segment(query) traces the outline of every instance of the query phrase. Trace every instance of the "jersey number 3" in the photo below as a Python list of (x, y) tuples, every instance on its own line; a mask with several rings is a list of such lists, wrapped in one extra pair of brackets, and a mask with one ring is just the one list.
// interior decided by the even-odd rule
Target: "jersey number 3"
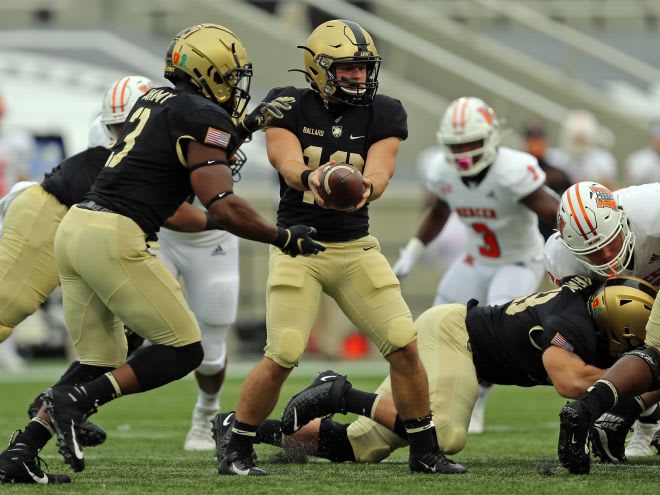
[(105, 166), (112, 168), (119, 164), (121, 161), (135, 145), (135, 140), (143, 130), (150, 115), (151, 110), (148, 108), (142, 107), (133, 114), (129, 120), (131, 123), (138, 119), (138, 123), (134, 130), (133, 130), (124, 137), (124, 145), (119, 152), (113, 152), (108, 159)]
[(486, 224), (480, 223), (472, 224), (472, 229), (478, 234), (482, 235), (484, 245), (479, 246), (479, 251), (482, 256), (495, 258), (500, 257), (501, 251), (495, 234)]

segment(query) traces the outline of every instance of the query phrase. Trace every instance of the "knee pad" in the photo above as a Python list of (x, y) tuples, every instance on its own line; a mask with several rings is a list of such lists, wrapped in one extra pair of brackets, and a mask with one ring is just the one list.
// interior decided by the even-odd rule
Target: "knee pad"
[(405, 347), (416, 339), (416, 329), (411, 319), (407, 317), (398, 317), (390, 321), (385, 330), (385, 334), (389, 348), (390, 346), (389, 352), (383, 352), (383, 355), (387, 355), (391, 352), (401, 349)]
[(647, 347), (640, 349), (636, 349), (628, 352), (626, 355), (633, 355), (643, 360), (650, 368), (653, 378), (653, 382), (652, 389), (656, 389), (660, 388), (660, 354), (654, 347)]
[(276, 347), (268, 343), (266, 355), (277, 364), (286, 368), (290, 368), (297, 366), (298, 362), (304, 351), (306, 344), (299, 331), (289, 329), (284, 329), (278, 334)]
[(436, 427), (436, 432), (439, 446), (445, 454), (454, 454), (461, 451), (465, 446), (467, 438), (467, 431), (463, 428), (457, 427), (447, 428), (447, 427), (440, 429)]
[(2, 326), (0, 324), (0, 343), (4, 342), (11, 335), (13, 331), (14, 327)]
[(203, 348), (199, 341), (185, 346), (175, 347), (156, 344), (138, 350), (132, 358), (127, 362), (133, 370), (140, 384), (141, 391), (148, 391), (184, 377), (200, 365), (204, 356)]
[(355, 461), (354, 453), (351, 445), (348, 439), (347, 430), (347, 425), (341, 424), (334, 421), (329, 418), (324, 418), (320, 424), (318, 446), (318, 455), (323, 458), (329, 459), (333, 462)]
[(215, 375), (225, 368), (227, 355), (226, 348), (226, 336), (229, 329), (229, 325), (215, 326), (211, 326), (205, 325), (200, 322), (200, 328), (202, 332), (202, 344), (204, 351), (204, 359), (196, 371), (203, 375)]

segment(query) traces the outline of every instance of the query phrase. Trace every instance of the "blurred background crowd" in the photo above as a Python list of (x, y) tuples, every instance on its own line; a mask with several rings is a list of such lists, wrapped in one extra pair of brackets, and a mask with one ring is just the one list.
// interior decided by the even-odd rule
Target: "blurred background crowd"
[[(39, 180), (62, 159), (86, 148), (90, 124), (100, 111), (101, 97), (112, 81), (129, 73), (141, 73), (162, 85), (162, 47), (182, 28), (202, 21), (228, 25), (244, 40), (254, 65), (253, 100), (258, 102), (272, 87), (292, 84), (289, 69), (302, 67), (302, 55), (295, 47), (304, 41), (311, 28), (328, 19), (347, 18), (357, 21), (372, 34), (383, 59), (380, 91), (400, 99), (408, 112), (410, 137), (402, 146), (397, 174), (392, 185), (371, 214), (373, 232), (380, 240), (385, 254), (392, 263), (417, 224), (426, 196), (419, 177), (439, 149), (435, 138), (439, 119), (452, 98), (467, 95), (477, 96), (491, 104), (508, 130), (502, 143), (534, 154), (547, 174), (547, 184), (559, 194), (573, 182), (591, 179), (614, 188), (660, 180), (660, 51), (656, 48), (660, 21), (660, 0), (374, 0), (370, 1), (266, 0), (26, 0), (0, 1), (0, 197), (19, 180)], [(258, 355), (263, 344), (267, 247), (241, 240), (241, 291), (238, 319), (229, 352)], [(20, 371), (24, 357), (62, 356), (69, 352), (58, 292), (0, 348), (0, 370)], [(449, 263), (459, 254), (466, 235), (459, 221), (451, 221), (425, 254), (422, 264), (402, 284), (403, 293), (416, 317), (431, 304), (437, 283)], [(326, 358), (360, 358), (373, 351), (328, 298), (322, 309), (308, 351)], [(237, 190), (273, 219), (277, 192), (275, 171), (268, 164), (261, 135), (245, 146), (248, 160)], [(540, 225), (547, 237), (555, 225)]]

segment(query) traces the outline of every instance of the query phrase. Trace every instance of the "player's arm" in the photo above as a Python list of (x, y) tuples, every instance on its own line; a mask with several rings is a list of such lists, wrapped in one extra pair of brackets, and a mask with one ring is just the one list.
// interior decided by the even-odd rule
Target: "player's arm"
[(585, 393), (588, 387), (592, 386), (595, 382), (603, 376), (605, 370), (596, 367), (585, 363), (580, 357), (575, 354), (555, 345), (551, 345), (544, 352), (542, 356), (543, 365), (555, 389), (562, 397), (571, 398), (576, 398)]
[(396, 170), (396, 161), (401, 141), (398, 137), (389, 137), (372, 144), (369, 148), (363, 172), (365, 187), (365, 194), (361, 203), (357, 205), (356, 209), (361, 208), (367, 200), (371, 202), (381, 197), (387, 187)]
[(174, 231), (193, 233), (203, 231), (208, 225), (207, 214), (199, 208), (194, 206), (187, 202), (183, 202), (172, 216), (167, 219), (164, 226)]
[(451, 211), (450, 207), (446, 202), (433, 194), (428, 200), (428, 207), (424, 213), (422, 219), (415, 236), (409, 240), (405, 247), (401, 251), (399, 258), (393, 266), (393, 270), (396, 276), (401, 279), (408, 275), (428, 244), (439, 235), (447, 222)]
[(543, 220), (550, 224), (555, 224), (560, 200), (559, 196), (551, 189), (544, 185), (534, 191), (520, 200), (523, 204), (533, 211)]
[[(295, 226), (288, 229), (279, 228), (267, 221), (242, 198), (233, 193), (233, 178), (228, 166), (221, 164), (208, 164), (212, 162), (225, 162), (227, 158), (226, 152), (221, 149), (207, 146), (191, 141), (188, 146), (186, 158), (189, 165), (193, 169), (189, 175), (193, 191), (208, 211), (207, 228), (221, 228), (246, 239), (273, 244), (279, 247), (286, 253), (294, 256), (298, 254), (315, 254), (326, 249), (323, 245), (312, 240), (310, 236), (316, 230), (306, 226)], [(207, 164), (196, 168), (196, 164)]]

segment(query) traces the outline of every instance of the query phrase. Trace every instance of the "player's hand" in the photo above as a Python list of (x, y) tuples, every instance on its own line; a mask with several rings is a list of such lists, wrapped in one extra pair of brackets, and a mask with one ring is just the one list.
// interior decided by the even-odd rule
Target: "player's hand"
[(331, 160), (323, 164), (317, 168), (309, 175), (308, 182), (310, 189), (314, 197), (316, 203), (323, 208), (327, 208), (327, 204), (319, 192), (319, 188), (321, 187), (320, 179), (324, 170), (328, 167), (337, 163), (335, 160)]
[(295, 97), (285, 96), (281, 96), (269, 101), (263, 101), (258, 104), (256, 108), (242, 119), (238, 126), (239, 135), (243, 140), (248, 138), (253, 133), (259, 130), (263, 130), (270, 126), (273, 120), (283, 118), (284, 112), (290, 110), (295, 101)]
[(354, 212), (364, 207), (371, 197), (373, 193), (373, 186), (372, 182), (368, 179), (364, 178), (363, 182), (365, 187), (365, 190), (360, 201), (353, 207), (342, 210), (348, 212)]
[(407, 243), (406, 247), (401, 250), (399, 258), (392, 267), (393, 271), (399, 280), (401, 280), (407, 276), (425, 249), (425, 245), (420, 240), (414, 237)]
[(296, 225), (286, 229), (279, 228), (275, 239), (272, 244), (280, 248), (284, 253), (294, 257), (298, 255), (308, 256), (325, 250), (326, 248), (323, 244), (314, 240), (311, 236), (316, 234), (316, 229), (305, 225)]

